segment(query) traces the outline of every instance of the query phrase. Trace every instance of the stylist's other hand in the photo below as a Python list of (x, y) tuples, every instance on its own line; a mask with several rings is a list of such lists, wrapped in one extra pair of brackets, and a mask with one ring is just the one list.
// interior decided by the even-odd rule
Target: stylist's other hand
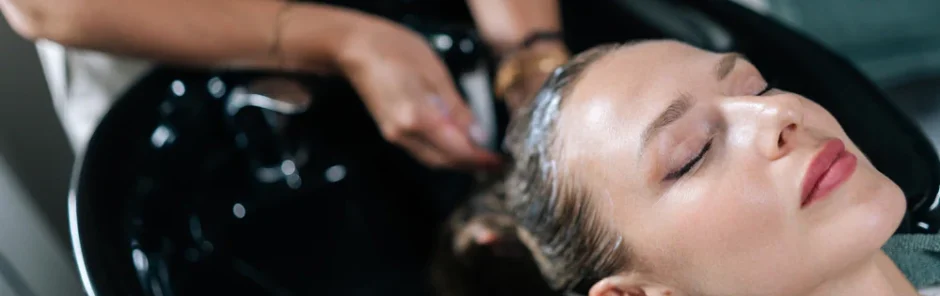
[[(549, 63), (549, 65), (544, 65), (540, 64), (536, 67), (526, 67), (527, 69), (538, 68), (540, 71), (522, 71), (520, 81), (515, 85), (505, 90), (504, 99), (511, 111), (515, 111), (530, 103), (551, 75), (555, 68), (554, 64)], [(556, 41), (538, 43), (531, 48), (525, 49), (516, 54), (531, 56), (543, 56), (549, 53), (562, 53), (566, 56), (570, 54), (563, 42)], [(537, 59), (527, 58), (531, 62), (539, 63)], [(544, 69), (543, 66), (551, 66)]]
[(380, 18), (364, 15), (351, 34), (344, 39), (338, 59), (339, 66), (344, 75), (349, 79), (377, 123), (385, 139), (404, 148), (420, 161), (433, 168), (466, 169), (484, 169), (496, 167), (499, 163), (498, 156), (477, 145), (484, 140), (485, 133), (475, 122), (472, 113), (462, 100), (446, 67), (424, 38), (407, 28)]
[(519, 86), (507, 89), (504, 99), (511, 111), (515, 112), (531, 102), (538, 93), (538, 92), (550, 76), (550, 73), (532, 73), (522, 77)]

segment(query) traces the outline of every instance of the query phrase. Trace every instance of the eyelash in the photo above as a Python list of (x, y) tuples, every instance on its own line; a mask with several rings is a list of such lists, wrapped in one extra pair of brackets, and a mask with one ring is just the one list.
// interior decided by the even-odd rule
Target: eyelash
[(665, 179), (668, 181), (677, 180), (685, 175), (695, 167), (701, 160), (710, 149), (712, 144), (710, 139), (703, 147), (701, 151), (693, 158), (680, 168), (679, 169), (668, 174)]
[[(709, 140), (703, 147), (698, 154), (679, 169), (668, 174), (665, 179), (669, 181), (676, 180), (684, 176), (689, 172), (703, 159), (705, 155), (710, 149), (712, 144), (712, 140)], [(757, 94), (757, 96), (763, 96), (771, 90), (775, 88), (775, 82), (768, 82), (766, 87)]]

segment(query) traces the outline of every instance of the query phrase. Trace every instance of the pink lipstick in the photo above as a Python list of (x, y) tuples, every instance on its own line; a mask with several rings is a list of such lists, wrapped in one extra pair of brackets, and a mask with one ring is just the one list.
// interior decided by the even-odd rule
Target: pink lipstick
[(833, 139), (825, 142), (822, 149), (815, 156), (810, 163), (804, 176), (802, 187), (801, 209), (815, 202), (826, 198), (828, 194), (837, 188), (852, 176), (857, 166), (857, 157), (852, 153), (847, 151), (843, 142), (837, 139)]

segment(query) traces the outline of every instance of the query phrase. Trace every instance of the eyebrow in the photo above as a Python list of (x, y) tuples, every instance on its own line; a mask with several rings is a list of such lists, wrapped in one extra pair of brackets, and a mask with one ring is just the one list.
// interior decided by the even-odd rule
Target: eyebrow
[[(648, 146), (649, 142), (659, 134), (665, 127), (678, 120), (692, 107), (693, 103), (691, 95), (683, 92), (678, 95), (666, 108), (659, 116), (648, 125), (642, 136), (642, 148)], [(743, 54), (734, 52), (723, 55), (715, 67), (715, 78), (720, 81), (726, 78), (733, 70), (735, 65), (739, 59), (748, 60)], [(645, 149), (640, 149), (641, 156)]]
[(724, 55), (715, 66), (715, 75), (716, 79), (720, 81), (726, 78), (732, 71), (736, 63), (739, 59), (748, 60), (742, 54), (738, 53), (730, 53)]
[[(656, 119), (649, 124), (643, 134), (643, 138), (642, 147), (646, 147), (652, 139), (666, 127), (679, 119), (692, 107), (693, 103), (691, 96), (687, 93), (680, 93)], [(642, 153), (645, 149), (641, 149)]]

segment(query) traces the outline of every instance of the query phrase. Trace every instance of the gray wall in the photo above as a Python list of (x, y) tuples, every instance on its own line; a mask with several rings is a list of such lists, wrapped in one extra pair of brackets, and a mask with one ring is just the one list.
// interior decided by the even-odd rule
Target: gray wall
[(67, 230), (66, 197), (73, 156), (60, 123), (56, 117), (35, 48), (32, 44), (16, 35), (3, 20), (0, 24), (0, 153), (7, 161), (29, 195), (49, 221), (62, 245), (68, 243)]
[(83, 294), (76, 266), (69, 243), (67, 217), (67, 192), (73, 156), (61, 126), (52, 107), (52, 103), (34, 45), (13, 33), (4, 20), (0, 24), (0, 258), (0, 295), (70, 296)]

